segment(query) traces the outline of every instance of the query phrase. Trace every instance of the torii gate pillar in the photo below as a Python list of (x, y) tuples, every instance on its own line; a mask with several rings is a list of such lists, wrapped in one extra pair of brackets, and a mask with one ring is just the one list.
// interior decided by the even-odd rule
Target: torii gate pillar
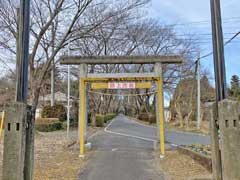
[(156, 109), (157, 127), (157, 134), (159, 138), (160, 145), (161, 157), (164, 157), (165, 153), (165, 147), (164, 126), (164, 100), (163, 96), (164, 96), (163, 90), (163, 86), (162, 69), (162, 64), (160, 63), (155, 63), (154, 66), (154, 71), (157, 77), (158, 77), (156, 83), (157, 90), (156, 103)]

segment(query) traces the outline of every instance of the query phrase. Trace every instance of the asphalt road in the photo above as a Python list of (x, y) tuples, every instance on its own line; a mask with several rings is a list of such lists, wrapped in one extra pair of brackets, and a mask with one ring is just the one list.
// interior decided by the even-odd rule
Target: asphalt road
[[(157, 141), (158, 139), (157, 133), (157, 129), (156, 127), (143, 125), (135, 121), (131, 120), (127, 117), (123, 115), (118, 115), (120, 116), (116, 117), (107, 129), (109, 132), (125, 134), (132, 136), (135, 136), (149, 139)], [(208, 136), (200, 135), (192, 133), (170, 130), (166, 129), (165, 132), (165, 142), (176, 145), (183, 145), (202, 144), (206, 145), (210, 144), (210, 137)]]
[[(165, 180), (163, 173), (161, 173), (156, 165), (156, 160), (153, 154), (153, 142), (157, 140), (157, 129), (149, 126), (144, 126), (134, 121), (129, 120), (125, 115), (120, 115), (113, 119), (113, 120), (105, 130), (106, 131), (99, 132), (88, 140), (92, 143), (92, 148), (96, 151), (90, 159), (90, 160), (80, 174), (80, 180)], [(181, 144), (202, 143), (209, 143), (209, 137), (201, 136), (192, 134), (169, 131), (166, 131), (166, 141), (179, 145)]]

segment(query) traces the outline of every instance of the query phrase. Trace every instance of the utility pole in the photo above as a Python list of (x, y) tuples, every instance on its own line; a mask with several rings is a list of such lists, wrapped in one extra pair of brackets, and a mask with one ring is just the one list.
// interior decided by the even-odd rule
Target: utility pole
[[(51, 106), (54, 106), (55, 102), (55, 81), (54, 83), (55, 79), (55, 65), (54, 58), (52, 62), (51, 77)], [(54, 23), (52, 23), (52, 39), (53, 37), (52, 42), (52, 53), (54, 53), (54, 48), (55, 42), (54, 40), (55, 36), (54, 27)]]
[(200, 57), (196, 63), (197, 67), (197, 128), (200, 129), (201, 125), (201, 81), (200, 66)]
[(6, 130), (4, 134), (4, 144), (3, 167), (3, 180), (31, 180), (33, 176), (34, 150), (34, 118), (31, 112), (31, 107), (27, 105), (28, 85), (28, 74), (29, 56), (29, 52), (30, 12), (30, 0), (20, 0), (20, 11), (18, 11), (18, 30), (17, 49), (17, 53), (16, 57), (17, 63), (16, 69), (17, 73), (16, 81), (16, 102), (6, 105), (6, 119), (5, 124)]
[(212, 113), (211, 126), (211, 130), (212, 152), (212, 156), (213, 176), (214, 180), (222, 180), (223, 177), (222, 172), (222, 164), (220, 148), (219, 132), (221, 131), (219, 128), (219, 124), (220, 124), (219, 120), (218, 105), (219, 102), (226, 98), (227, 94), (226, 87), (226, 78), (225, 67), (224, 48), (223, 35), (222, 28), (221, 11), (220, 0), (210, 0), (212, 25), (212, 35), (213, 43), (214, 65), (215, 74), (216, 92), (216, 105), (213, 109)]
[(17, 64), (17, 70), (16, 97), (16, 101), (19, 102), (27, 103), (28, 82), (28, 74), (29, 54), (29, 35), (30, 27), (29, 29), (30, 13), (30, 9), (29, 11), (30, 5), (30, 0), (21, 0), (20, 3), (19, 32), (19, 48), (17, 58), (18, 59)]
[(220, 0), (211, 0), (211, 4), (212, 22), (212, 29), (213, 33), (212, 34), (213, 38), (213, 42), (214, 62), (215, 75), (216, 85), (216, 90), (217, 100), (218, 102), (226, 98), (227, 96), (226, 74), (225, 69), (225, 65), (224, 48), (224, 44), (222, 26), (221, 11)]

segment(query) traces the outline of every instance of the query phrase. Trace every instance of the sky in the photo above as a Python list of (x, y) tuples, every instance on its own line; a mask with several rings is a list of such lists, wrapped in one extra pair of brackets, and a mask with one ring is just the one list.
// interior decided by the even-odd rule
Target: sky
[[(192, 34), (196, 35), (199, 39), (197, 43), (199, 44), (201, 51), (201, 55), (205, 55), (212, 51), (211, 32), (210, 0), (152, 0), (148, 9), (148, 16), (151, 17), (156, 18), (160, 21), (158, 22), (166, 25), (171, 24), (175, 24), (175, 30), (178, 35), (182, 37), (186, 34)], [(232, 37), (236, 33), (240, 31), (240, 5), (239, 0), (221, 0), (221, 4), (223, 25), (224, 40), (226, 41)], [(233, 41), (229, 45), (225, 46), (225, 59), (226, 65), (227, 81), (229, 85), (231, 76), (235, 74), (240, 76), (240, 36)], [(213, 78), (213, 70), (214, 72), (213, 63), (213, 57), (211, 56), (201, 60), (203, 67), (208, 69), (211, 73)]]

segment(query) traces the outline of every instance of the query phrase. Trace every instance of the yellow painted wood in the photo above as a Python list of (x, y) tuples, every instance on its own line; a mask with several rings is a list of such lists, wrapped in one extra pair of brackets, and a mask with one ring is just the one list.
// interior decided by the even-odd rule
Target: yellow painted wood
[(108, 83), (92, 83), (91, 85), (91, 89), (107, 89), (108, 87)]
[(130, 77), (120, 78), (103, 78), (94, 77), (90, 78), (84, 78), (84, 81), (87, 82), (99, 82), (103, 81), (101, 82), (108, 81), (155, 81), (159, 78), (154, 77), (156, 78), (152, 77), (148, 77), (134, 78)]
[[(165, 142), (164, 123), (164, 115), (163, 96), (163, 82), (162, 77), (158, 78), (154, 77), (150, 78), (151, 77), (133, 78), (101, 78), (95, 77), (97, 78), (81, 78), (80, 83), (80, 87), (83, 89), (85, 82), (103, 82), (108, 81), (106, 82), (113, 81), (156, 81), (157, 85), (157, 99), (159, 103), (159, 111), (158, 111), (160, 119), (159, 126), (160, 131), (159, 135), (160, 141), (160, 148), (161, 156), (165, 156)], [(81, 109), (80, 110), (80, 120), (81, 118), (80, 124), (81, 128), (80, 137), (80, 156), (84, 156), (84, 107), (84, 96), (85, 90), (82, 90), (80, 93), (81, 100), (80, 104)], [(108, 88), (108, 83), (93, 83), (92, 88), (93, 89), (104, 89)], [(138, 88), (142, 88), (148, 84), (139, 84)], [(150, 83), (151, 85), (151, 82), (147, 82)]]
[(136, 83), (136, 88), (139, 89), (150, 89), (152, 87), (152, 83), (150, 82), (145, 82), (141, 83)]
[(2, 115), (2, 116), (0, 128), (0, 139), (1, 141), (3, 127), (5, 116), (5, 112), (3, 110)]
[(162, 77), (160, 77), (157, 81), (157, 88), (158, 94), (157, 94), (159, 105), (159, 114), (160, 120), (159, 124), (160, 128), (159, 128), (160, 130), (160, 134), (159, 132), (160, 138), (160, 151), (162, 156), (166, 155), (165, 154), (165, 143), (164, 126), (164, 116), (163, 99), (163, 84)]
[[(150, 82), (143, 82), (141, 83), (136, 83), (136, 89), (148, 89), (152, 87), (152, 83)], [(91, 89), (108, 89), (108, 83), (92, 83), (91, 85)]]
[(79, 139), (80, 145), (80, 157), (84, 157), (85, 150), (84, 149), (84, 132), (85, 126), (84, 128), (85, 124), (84, 122), (85, 118), (85, 83), (83, 78), (80, 78), (80, 84), (79, 82), (80, 86), (79, 90), (80, 96), (80, 115), (79, 113), (80, 121), (80, 133), (79, 131), (80, 135), (80, 141)]

